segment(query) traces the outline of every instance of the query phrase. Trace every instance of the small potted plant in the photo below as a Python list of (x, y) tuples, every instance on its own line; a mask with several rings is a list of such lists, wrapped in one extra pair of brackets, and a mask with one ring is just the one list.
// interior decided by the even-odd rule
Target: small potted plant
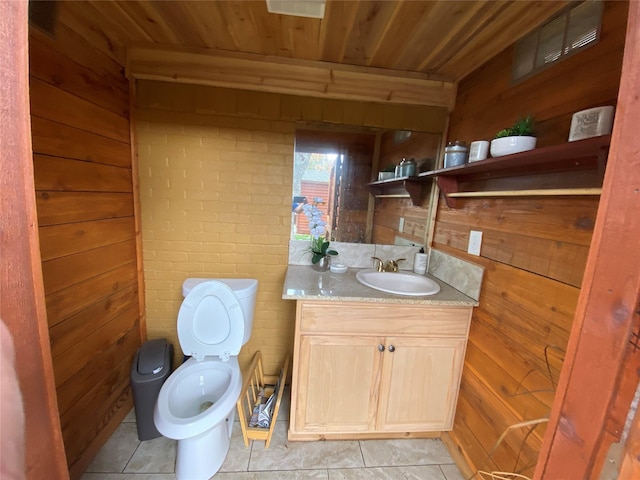
[(327, 271), (330, 267), (330, 256), (338, 255), (338, 252), (329, 248), (330, 243), (326, 238), (326, 222), (322, 219), (323, 215), (317, 205), (323, 202), (320, 198), (316, 198), (312, 204), (305, 203), (302, 207), (302, 209), (309, 222), (310, 233), (311, 237), (311, 244), (309, 250), (312, 255), (312, 265), (315, 270), (322, 271)]
[(535, 148), (537, 139), (535, 136), (535, 119), (530, 115), (525, 118), (520, 119), (511, 127), (499, 131), (491, 142), (490, 150), (492, 157), (497, 157), (526, 151)]

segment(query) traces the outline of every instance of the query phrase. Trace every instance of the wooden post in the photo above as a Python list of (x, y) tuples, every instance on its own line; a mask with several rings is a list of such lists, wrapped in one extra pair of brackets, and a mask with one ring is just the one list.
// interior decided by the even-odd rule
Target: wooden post
[[(27, 2), (1, 1), (0, 6), (0, 126), (0, 227), (0, 313), (13, 338), (16, 352), (16, 368), (24, 405), (25, 417), (26, 479), (69, 479), (68, 475), (57, 405), (45, 307), (36, 215), (29, 109)], [(21, 432), (8, 432), (3, 426), (1, 434), (16, 436)]]
[(640, 2), (630, 2), (628, 23), (621, 82), (611, 146), (598, 213), (581, 292), (563, 369), (554, 405), (534, 478), (556, 480), (597, 478), (602, 466), (603, 441), (611, 408), (619, 390), (634, 317), (638, 315), (640, 283), (640, 137), (636, 132), (640, 121)]

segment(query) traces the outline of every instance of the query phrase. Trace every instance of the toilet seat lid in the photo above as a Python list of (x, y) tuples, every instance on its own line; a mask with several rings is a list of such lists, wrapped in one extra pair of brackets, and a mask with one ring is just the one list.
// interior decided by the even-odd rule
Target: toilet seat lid
[(212, 280), (200, 284), (194, 287), (185, 298), (179, 310), (177, 324), (179, 342), (184, 354), (196, 357), (211, 356), (217, 356), (226, 357), (238, 354), (242, 346), (244, 333), (244, 317), (238, 301), (232, 289), (223, 282)]

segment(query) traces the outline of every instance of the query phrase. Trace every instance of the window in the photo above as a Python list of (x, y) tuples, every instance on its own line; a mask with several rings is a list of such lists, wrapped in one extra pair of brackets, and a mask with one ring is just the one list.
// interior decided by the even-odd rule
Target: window
[(599, 38), (602, 19), (603, 3), (599, 0), (588, 0), (573, 7), (540, 27), (519, 41), (515, 48), (515, 58), (512, 73), (512, 81), (519, 81), (536, 73), (584, 48), (596, 43)]

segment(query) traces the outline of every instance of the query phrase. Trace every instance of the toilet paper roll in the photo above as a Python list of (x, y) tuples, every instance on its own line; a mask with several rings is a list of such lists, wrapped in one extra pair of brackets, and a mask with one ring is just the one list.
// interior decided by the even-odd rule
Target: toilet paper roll
[(424, 253), (416, 253), (415, 256), (413, 269), (414, 273), (421, 274), (425, 274), (427, 268), (428, 254)]

